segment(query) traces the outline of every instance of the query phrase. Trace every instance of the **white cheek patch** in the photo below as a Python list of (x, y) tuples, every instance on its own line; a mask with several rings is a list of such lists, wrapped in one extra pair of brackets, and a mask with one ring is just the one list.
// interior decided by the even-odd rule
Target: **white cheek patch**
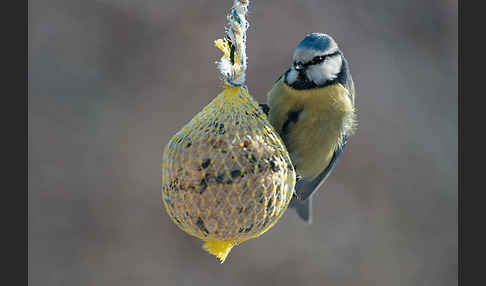
[(318, 65), (309, 66), (307, 70), (307, 77), (316, 84), (319, 85), (323, 84), (327, 81), (334, 80), (337, 76), (341, 70), (342, 60), (341, 55), (336, 55), (326, 59), (324, 62)]
[(297, 79), (298, 75), (298, 73), (292, 68), (288, 74), (287, 75), (287, 83), (290, 85), (294, 83)]

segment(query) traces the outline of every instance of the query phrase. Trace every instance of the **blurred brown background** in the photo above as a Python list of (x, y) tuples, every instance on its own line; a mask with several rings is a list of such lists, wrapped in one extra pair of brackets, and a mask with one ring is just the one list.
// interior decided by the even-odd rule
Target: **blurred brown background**
[(457, 188), (457, 60), (457, 1), (382, 0), (364, 1), (322, 1), (316, 0), (252, 1), (249, 15), (247, 84), (252, 95), (261, 103), (274, 81), (289, 66), (294, 47), (309, 32), (327, 32), (337, 40), (349, 61), (356, 86), (359, 127), (334, 173), (315, 197), (314, 225), (306, 225), (298, 220), (293, 210), (287, 212), (277, 225), (264, 235), (236, 247), (223, 265), (201, 249), (202, 242), (180, 231), (169, 219), (161, 202), (161, 150), (172, 136), (221, 90), (215, 63), (221, 55), (212, 42), (223, 35), (226, 13), (232, 5), (232, 0), (180, 1), (148, 0), (38, 0), (29, 2), (29, 279), (30, 285), (199, 285), (456, 285), (458, 265)]

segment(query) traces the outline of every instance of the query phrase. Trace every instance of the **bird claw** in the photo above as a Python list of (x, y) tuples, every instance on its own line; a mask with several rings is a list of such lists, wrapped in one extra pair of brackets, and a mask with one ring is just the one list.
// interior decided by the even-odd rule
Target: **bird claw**
[(293, 197), (294, 197), (299, 200), (302, 200), (302, 197), (298, 195), (298, 194), (294, 192)]

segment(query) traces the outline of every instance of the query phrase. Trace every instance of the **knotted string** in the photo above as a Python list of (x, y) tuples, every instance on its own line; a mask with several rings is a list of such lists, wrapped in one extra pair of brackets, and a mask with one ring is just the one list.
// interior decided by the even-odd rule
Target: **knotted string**
[(225, 29), (225, 37), (215, 41), (215, 45), (224, 53), (219, 62), (217, 62), (219, 70), (223, 77), (222, 79), (225, 87), (238, 87), (243, 85), (245, 81), (245, 74), (247, 65), (246, 48), (246, 33), (249, 26), (246, 16), (248, 10), (249, 0), (235, 0), (232, 8), (227, 17), (228, 21), (228, 25)]

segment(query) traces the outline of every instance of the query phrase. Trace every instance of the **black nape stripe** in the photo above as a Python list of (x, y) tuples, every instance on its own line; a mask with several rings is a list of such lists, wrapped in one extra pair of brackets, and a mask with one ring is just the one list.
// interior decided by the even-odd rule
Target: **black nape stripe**
[(351, 88), (352, 82), (352, 78), (349, 69), (349, 65), (345, 57), (343, 55), (342, 57), (342, 63), (341, 70), (340, 72), (335, 80), (337, 82), (341, 83), (345, 88), (349, 90)]

